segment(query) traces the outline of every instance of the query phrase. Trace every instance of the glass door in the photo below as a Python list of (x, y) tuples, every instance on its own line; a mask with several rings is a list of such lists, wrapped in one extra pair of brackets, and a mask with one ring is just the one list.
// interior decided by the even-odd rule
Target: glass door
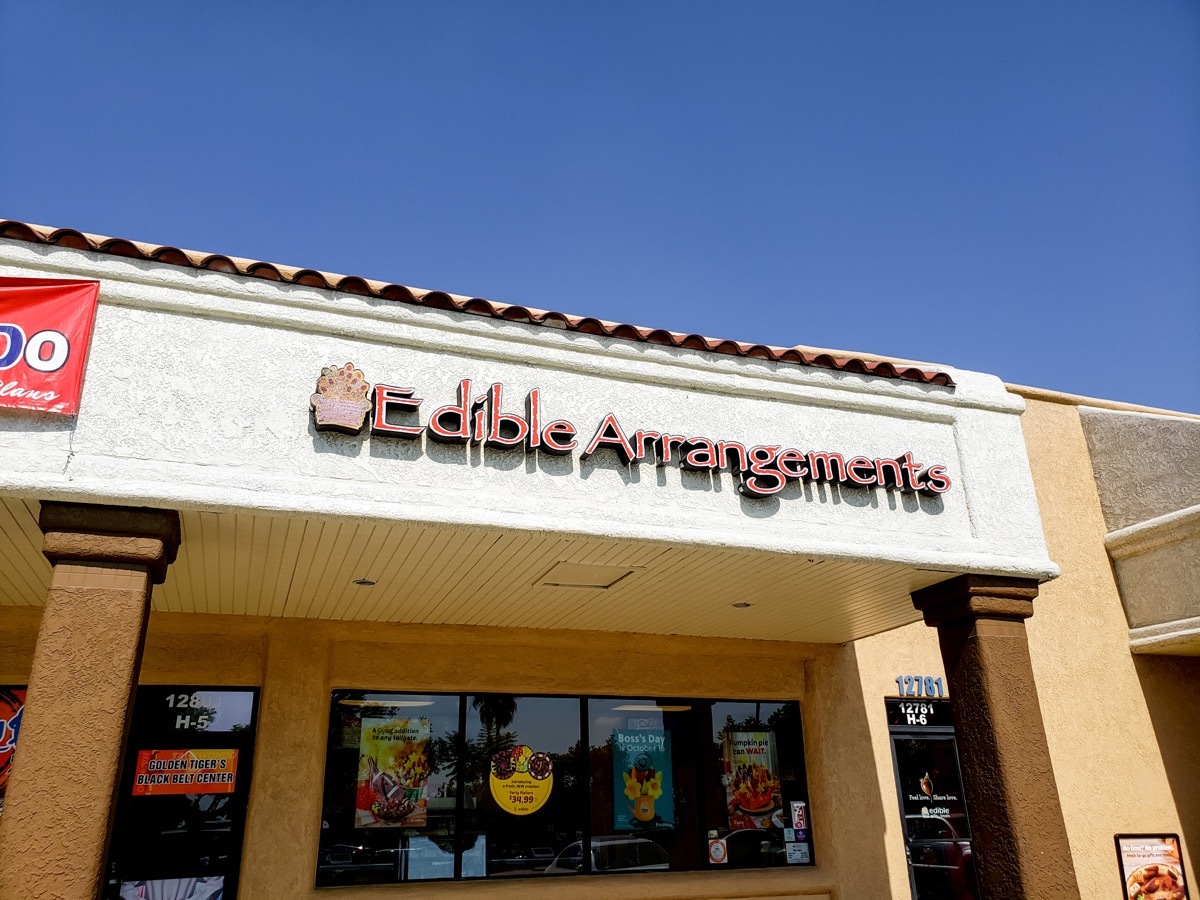
[(109, 857), (103, 897), (124, 900), (233, 900), (236, 895), (252, 763), (258, 695), (257, 688), (204, 687), (190, 686), (139, 686), (119, 790), (116, 821)]
[(910, 880), (914, 900), (977, 900), (978, 895), (969, 824), (949, 700), (888, 700), (889, 728)]

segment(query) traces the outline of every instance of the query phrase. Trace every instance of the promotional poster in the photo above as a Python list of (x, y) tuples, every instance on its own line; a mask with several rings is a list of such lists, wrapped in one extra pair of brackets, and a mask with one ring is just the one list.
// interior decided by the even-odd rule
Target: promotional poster
[(24, 689), (10, 688), (0, 688), (0, 814), (2, 814), (4, 798), (11, 769), (13, 758), (21, 723), (24, 702), (26, 693)]
[(672, 829), (675, 825), (671, 764), (670, 733), (663, 730), (649, 729), (628, 730), (618, 729), (612, 732), (614, 776), (614, 829), (619, 832)]
[(430, 770), (428, 756), (431, 728), (428, 718), (362, 718), (359, 744), (360, 754), (356, 808), (356, 828), (388, 827), (423, 827), (426, 823), (428, 802), (426, 792)]
[(938, 819), (943, 827), (957, 839), (970, 839), (970, 832), (954, 737), (923, 735), (919, 737), (897, 737), (893, 740), (906, 832), (910, 840), (920, 840), (929, 832), (922, 820)]
[(1189, 894), (1180, 851), (1179, 836), (1174, 834), (1122, 834), (1115, 837), (1122, 880), (1128, 900), (1158, 900), (1163, 897), (1172, 900), (1188, 900)]
[(724, 732), (722, 738), (725, 786), (730, 828), (735, 830), (784, 827), (782, 816), (783, 803), (780, 788), (774, 734), (768, 731), (758, 732)]
[(548, 754), (536, 751), (525, 745), (517, 745), (510, 750), (501, 750), (494, 754), (490, 762), (489, 786), (493, 798), (502, 810), (513, 815), (528, 815), (540, 809), (547, 801), (553, 788), (553, 761)]

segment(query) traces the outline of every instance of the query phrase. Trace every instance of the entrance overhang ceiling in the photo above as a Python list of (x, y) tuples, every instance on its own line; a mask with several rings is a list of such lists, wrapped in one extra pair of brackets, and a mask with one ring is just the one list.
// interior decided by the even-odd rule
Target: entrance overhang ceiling
[[(245, 513), (182, 512), (183, 542), (165, 583), (154, 590), (153, 608), (158, 611), (318, 618), (384, 622), (582, 630), (834, 643), (850, 641), (919, 620), (908, 594), (952, 575), (903, 565), (814, 559), (798, 555), (516, 531), (341, 521)], [(42, 605), (51, 569), (41, 554), (36, 501), (7, 498), (0, 505), (0, 605)], [(606, 589), (545, 584), (547, 573), (567, 569), (582, 581), (592, 566), (600, 574), (631, 570)]]

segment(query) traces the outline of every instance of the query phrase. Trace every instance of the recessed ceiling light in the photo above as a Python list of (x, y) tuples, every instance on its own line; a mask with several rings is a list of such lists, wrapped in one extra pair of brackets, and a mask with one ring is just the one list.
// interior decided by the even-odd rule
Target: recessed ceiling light
[(377, 582), (365, 578), (361, 578), (354, 581), (353, 580), (353, 584), (361, 586), (374, 586)]
[(753, 604), (749, 602), (741, 601), (730, 603), (732, 608), (743, 609), (748, 608), (752, 606)]
[(560, 561), (535, 584), (542, 586), (577, 588), (604, 589), (610, 588), (640, 568), (632, 566), (598, 565)]

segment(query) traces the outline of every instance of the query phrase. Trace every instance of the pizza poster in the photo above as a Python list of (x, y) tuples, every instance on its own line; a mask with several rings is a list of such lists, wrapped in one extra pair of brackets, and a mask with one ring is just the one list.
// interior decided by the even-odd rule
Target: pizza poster
[(780, 787), (774, 734), (768, 731), (756, 732), (739, 732), (723, 732), (722, 739), (722, 750), (727, 807), (730, 828), (735, 830), (783, 827), (782, 814), (783, 803)]
[(1189, 896), (1181, 855), (1178, 834), (1125, 834), (1116, 836), (1116, 846), (1126, 900), (1188, 900)]
[(236, 783), (238, 749), (201, 750), (170, 749), (166, 750), (138, 750), (132, 794), (136, 796), (220, 794), (233, 793)]
[(99, 281), (0, 277), (0, 407), (11, 407), (71, 416), (77, 413), (99, 291)]
[(621, 832), (670, 829), (675, 828), (672, 776), (670, 733), (660, 729), (615, 729), (612, 734), (614, 778), (614, 830)]
[(357, 786), (355, 828), (420, 827), (426, 824), (428, 802), (426, 792), (430, 771), (428, 752), (431, 735), (429, 718), (390, 718), (362, 718), (359, 739), (359, 764)]
[(26, 692), (24, 689), (10, 688), (0, 688), (0, 813), (2, 813), (4, 797), (12, 767), (14, 753), (20, 729)]

